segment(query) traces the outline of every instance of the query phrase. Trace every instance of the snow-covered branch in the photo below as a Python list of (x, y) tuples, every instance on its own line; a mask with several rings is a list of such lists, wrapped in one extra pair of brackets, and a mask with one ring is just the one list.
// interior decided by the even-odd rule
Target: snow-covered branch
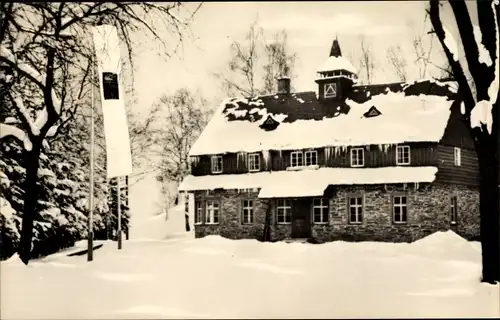
[(21, 129), (14, 126), (8, 124), (0, 123), (0, 139), (3, 139), (5, 137), (12, 136), (24, 143), (24, 147), (27, 151), (31, 151), (32, 147), (32, 144), (30, 140), (28, 135)]

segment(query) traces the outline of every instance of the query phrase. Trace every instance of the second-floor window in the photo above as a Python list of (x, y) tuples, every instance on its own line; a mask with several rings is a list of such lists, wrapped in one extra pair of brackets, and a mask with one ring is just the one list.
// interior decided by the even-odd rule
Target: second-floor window
[(362, 148), (354, 148), (352, 149), (351, 150), (351, 167), (363, 167), (364, 165), (364, 149)]
[(461, 149), (457, 147), (455, 147), (454, 150), (454, 165), (457, 166), (461, 166)]
[(324, 96), (325, 98), (336, 97), (337, 95), (337, 87), (336, 83), (328, 83), (324, 85)]
[(248, 155), (248, 165), (249, 171), (259, 171), (260, 169), (260, 155), (257, 153), (253, 153)]
[(304, 165), (303, 157), (303, 153), (301, 151), (291, 152), (291, 167), (300, 167)]
[(399, 165), (409, 165), (410, 163), (410, 147), (408, 146), (397, 146), (396, 149), (396, 164)]
[(222, 173), (223, 171), (223, 161), (222, 156), (212, 156), (211, 161), (211, 165), (212, 173)]
[(305, 151), (305, 166), (316, 165), (317, 165), (317, 151), (313, 150), (309, 150), (311, 151)]

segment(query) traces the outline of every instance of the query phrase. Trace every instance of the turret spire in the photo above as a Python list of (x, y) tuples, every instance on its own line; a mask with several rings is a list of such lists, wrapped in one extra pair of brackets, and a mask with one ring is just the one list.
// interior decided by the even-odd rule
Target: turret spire
[(338, 57), (342, 56), (340, 47), (338, 42), (337, 35), (335, 39), (333, 42), (330, 52), (330, 57)]

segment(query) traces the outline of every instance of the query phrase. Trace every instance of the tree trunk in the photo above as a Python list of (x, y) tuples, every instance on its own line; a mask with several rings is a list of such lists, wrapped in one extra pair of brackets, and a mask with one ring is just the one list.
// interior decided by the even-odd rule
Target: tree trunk
[(495, 151), (497, 147), (495, 139), (495, 132), (491, 135), (484, 135), (479, 137), (480, 146), (476, 145), (479, 163), (480, 175), (480, 228), (482, 252), (482, 277), (481, 281), (494, 284), (496, 281), (500, 281), (500, 236), (499, 231), (500, 227), (499, 222), (499, 191), (498, 158)]
[(34, 143), (31, 151), (25, 153), (25, 161), (26, 177), (24, 185), (24, 205), (19, 253), (21, 260), (27, 265), (31, 257), (31, 252), (34, 224), (34, 220), (36, 213), (36, 205), (39, 192), (37, 184), (38, 180), (39, 157), (41, 149), (41, 143)]

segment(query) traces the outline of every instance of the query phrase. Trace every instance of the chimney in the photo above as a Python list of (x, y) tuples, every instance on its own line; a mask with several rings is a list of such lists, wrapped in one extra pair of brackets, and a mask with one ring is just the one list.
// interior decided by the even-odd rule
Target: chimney
[(278, 78), (278, 94), (290, 94), (290, 77), (286, 76), (282, 76)]

